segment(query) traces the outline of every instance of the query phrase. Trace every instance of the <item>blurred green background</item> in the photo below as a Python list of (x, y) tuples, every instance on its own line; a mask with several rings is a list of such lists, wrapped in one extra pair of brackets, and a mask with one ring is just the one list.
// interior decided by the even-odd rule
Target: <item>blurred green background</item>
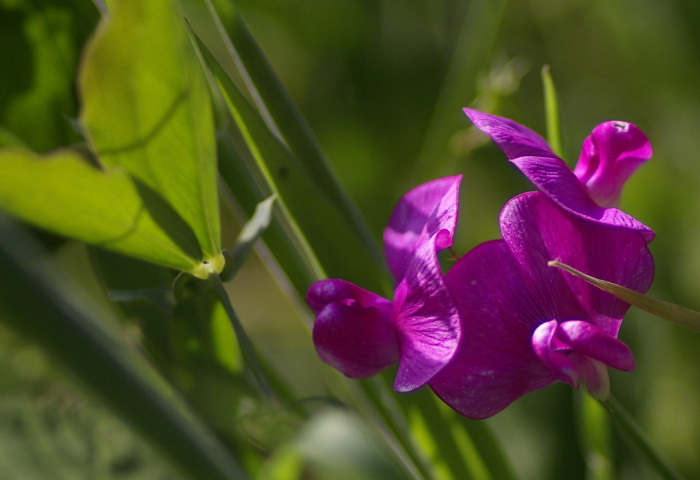
[[(283, 82), (310, 122), (340, 179), (354, 199), (378, 240), (395, 202), (407, 189), (434, 177), (463, 173), (461, 216), (455, 251), (464, 251), (481, 242), (498, 236), (497, 213), (508, 198), (531, 188), (497, 148), (475, 133), (460, 109), (468, 105), (511, 118), (545, 134), (540, 68), (549, 65), (558, 90), (567, 163), (574, 165), (583, 139), (602, 121), (617, 119), (636, 123), (650, 138), (656, 154), (626, 185), (622, 207), (658, 232), (651, 246), (658, 267), (652, 295), (700, 310), (700, 171), (697, 152), (700, 145), (700, 4), (693, 0), (474, 0), (244, 0), (235, 2)], [(93, 3), (86, 0), (0, 0), (0, 145), (21, 142), (41, 152), (81, 140), (73, 125), (78, 110), (73, 81), (82, 46), (100, 16)], [(638, 363), (635, 373), (611, 372), (613, 391), (676, 466), (690, 478), (700, 476), (700, 337), (632, 309), (622, 327), (621, 339), (632, 346)], [(289, 299), (259, 258), (252, 260), (229, 288), (234, 302), (251, 335), (302, 397), (323, 394), (333, 372), (317, 360), (306, 329), (311, 315), (297, 299)], [(568, 386), (556, 385), (526, 396), (488, 422), (503, 441), (521, 479), (583, 478), (584, 467), (572, 414), (575, 397)], [(16, 415), (15, 398), (67, 397), (40, 353), (4, 329), (0, 335), (0, 415)], [(98, 298), (105, 298), (80, 246), (68, 242), (56, 249), (56, 257)], [(619, 442), (617, 451), (623, 478), (654, 478), (635, 454)], [(15, 438), (0, 420), (0, 450)]]

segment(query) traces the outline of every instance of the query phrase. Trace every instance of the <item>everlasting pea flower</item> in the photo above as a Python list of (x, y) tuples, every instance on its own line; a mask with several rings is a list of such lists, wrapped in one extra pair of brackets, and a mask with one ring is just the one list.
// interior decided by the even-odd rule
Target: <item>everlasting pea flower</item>
[(571, 275), (546, 265), (549, 260), (555, 259), (595, 276), (644, 293), (649, 287), (653, 276), (653, 261), (644, 239), (637, 231), (590, 221), (563, 210), (541, 192), (529, 192), (516, 197), (506, 204), (500, 216), (502, 239), (481, 244), (459, 260), (445, 276), (445, 282), (455, 301), (461, 318), (463, 334), (455, 357), (429, 382), (433, 391), (450, 406), (467, 417), (479, 419), (493, 415), (527, 392), (561, 381), (576, 387), (582, 381), (593, 396), (603, 399), (609, 394), (608, 366), (625, 371), (635, 369), (633, 354), (626, 345), (616, 338), (624, 315), (629, 305)]
[(384, 236), (385, 251), (389, 266), (396, 282), (393, 302), (343, 280), (330, 279), (317, 282), (308, 289), (307, 302), (316, 315), (313, 331), (313, 338), (319, 357), (351, 378), (360, 378), (370, 376), (398, 362), (398, 369), (394, 387), (399, 392), (412, 391), (426, 384), (454, 355), (460, 336), (459, 316), (451, 296), (444, 284), (444, 279), (436, 253), (452, 245), (458, 211), (458, 197), (461, 175), (428, 182), (414, 189), (403, 197), (392, 214)]
[(463, 109), (474, 125), (488, 135), (503, 151), (511, 162), (521, 170), (532, 183), (562, 208), (582, 218), (601, 223), (620, 226), (639, 231), (649, 243), (653, 239), (654, 232), (631, 216), (615, 208), (619, 203), (622, 187), (636, 169), (652, 156), (652, 149), (647, 137), (633, 124), (620, 121), (610, 121), (598, 125), (584, 142), (579, 161), (573, 172), (568, 167), (563, 160), (556, 156), (541, 136), (511, 120), (470, 109)]

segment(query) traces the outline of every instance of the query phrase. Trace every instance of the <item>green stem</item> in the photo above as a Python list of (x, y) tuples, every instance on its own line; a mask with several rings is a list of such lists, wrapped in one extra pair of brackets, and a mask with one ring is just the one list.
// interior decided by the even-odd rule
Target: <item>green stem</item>
[(588, 473), (587, 477), (591, 480), (614, 480), (614, 464), (612, 452), (611, 430), (609, 419), (606, 414), (607, 409), (582, 389), (575, 397), (578, 415), (579, 427), (579, 436)]
[(632, 417), (615, 398), (611, 396), (609, 402), (611, 408), (607, 409), (613, 422), (619, 427), (629, 441), (639, 452), (653, 469), (658, 473), (661, 478), (668, 480), (683, 480), (684, 477), (680, 475), (664, 456), (658, 450)]
[(273, 399), (273, 392), (265, 377), (263, 368), (254, 349), (252, 344), (234, 310), (229, 297), (218, 274), (211, 272), (208, 278), (216, 294), (223, 306), (229, 318), (239, 343), (245, 364), (250, 371), (264, 396), (269, 399)]
[(576, 276), (597, 287), (632, 305), (653, 315), (693, 330), (700, 332), (700, 313), (678, 305), (643, 294), (617, 284), (592, 277), (556, 260), (548, 261), (549, 266), (560, 268), (571, 274)]
[(434, 473), (428, 465), (427, 460), (414, 443), (406, 419), (403, 415), (402, 409), (396, 404), (393, 392), (388, 388), (382, 379), (375, 378), (358, 381), (365, 396), (373, 407), (403, 451), (421, 479), (429, 479), (434, 478)]
[(541, 76), (543, 85), (546, 119), (547, 139), (550, 146), (555, 154), (563, 158), (563, 152), (561, 139), (559, 110), (557, 96), (555, 86), (551, 76), (549, 65), (545, 65), (541, 71)]

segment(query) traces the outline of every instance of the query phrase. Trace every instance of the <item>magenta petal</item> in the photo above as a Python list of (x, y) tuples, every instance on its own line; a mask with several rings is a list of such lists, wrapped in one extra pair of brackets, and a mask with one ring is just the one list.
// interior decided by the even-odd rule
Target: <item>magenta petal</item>
[(556, 157), (547, 143), (540, 135), (529, 129), (509, 119), (466, 108), (465, 107), (464, 111), (477, 128), (486, 134), (494, 141), (510, 160), (523, 156), (531, 156)]
[(586, 385), (587, 392), (594, 398), (605, 401), (609, 398), (610, 388), (610, 384), (607, 366), (601, 362), (573, 351), (570, 357), (577, 367), (581, 381)]
[(616, 208), (604, 208), (595, 203), (579, 180), (563, 161), (556, 157), (520, 157), (511, 160), (528, 178), (537, 188), (549, 197), (562, 208), (586, 220), (598, 223), (622, 227), (638, 231), (643, 235), (647, 242), (652, 241), (655, 232), (630, 215)]
[(576, 388), (578, 387), (579, 375), (576, 365), (569, 359), (567, 345), (557, 340), (556, 334), (558, 329), (558, 324), (557, 320), (551, 320), (538, 326), (531, 338), (532, 346), (535, 353), (544, 365), (548, 366), (560, 381), (567, 383)]
[(530, 344), (530, 337), (533, 331), (544, 318), (539, 306), (534, 302), (520, 274), (519, 269), (505, 243), (499, 240), (480, 244), (456, 263), (445, 276), (445, 281), (457, 305), (462, 322), (463, 333), (456, 355), (429, 383), (434, 392), (446, 403), (461, 414), (474, 419), (486, 418), (497, 413), (523, 394), (550, 384), (559, 378), (535, 356)]
[(546, 196), (538, 192), (530, 192), (518, 196), (507, 203), (502, 212), (500, 221), (503, 237), (509, 246), (518, 264), (524, 280), (535, 300), (546, 314), (546, 318), (555, 318), (561, 321), (575, 319), (586, 319), (611, 336), (616, 336), (623, 316), (630, 305), (601, 290), (591, 286), (582, 280), (546, 265), (548, 261), (556, 259), (592, 276), (619, 284), (640, 292), (645, 292), (650, 286), (654, 272), (653, 260), (644, 239), (634, 231), (588, 222), (561, 209)]
[(610, 121), (598, 125), (584, 142), (579, 161), (574, 171), (581, 183), (585, 185), (592, 199), (600, 206), (609, 207), (618, 205), (624, 184), (637, 169), (652, 156), (652, 147), (647, 137), (634, 125), (626, 122), (616, 121)]
[(364, 378), (375, 374), (398, 361), (399, 352), (391, 314), (391, 302), (345, 281), (332, 279), (316, 282), (309, 290), (307, 300), (317, 314), (313, 329), (313, 339), (319, 358), (351, 378)]
[(577, 320), (562, 322), (556, 332), (558, 338), (567, 344), (575, 351), (619, 370), (628, 371), (634, 370), (635, 364), (633, 354), (627, 345), (588, 322)]
[(334, 302), (339, 302), (348, 304), (357, 302), (356, 303), (365, 308), (384, 304), (384, 308), (391, 309), (391, 302), (384, 298), (355, 285), (347, 281), (338, 279), (327, 279), (313, 283), (308, 290), (306, 301), (314, 313), (318, 313), (327, 305)]
[(394, 318), (401, 356), (393, 389), (399, 392), (407, 392), (415, 390), (427, 383), (454, 356), (460, 337), (460, 319), (453, 298), (445, 285), (443, 275), (437, 257), (435, 244), (444, 230), (440, 230), (431, 241), (422, 242), (409, 265), (402, 280), (395, 290), (394, 305)]
[[(512, 163), (521, 170), (532, 183), (561, 207), (582, 218), (593, 222), (623, 227), (639, 231), (649, 243), (654, 237), (654, 232), (633, 217), (615, 208), (605, 208), (597, 204), (590, 195), (587, 189), (569, 168), (564, 161), (555, 155), (539, 135), (513, 121), (500, 117), (468, 109), (464, 110), (476, 126), (490, 137), (501, 149)], [(646, 154), (644, 146), (634, 147), (637, 137), (627, 142), (621, 141), (613, 144), (610, 148), (615, 151), (624, 149), (617, 144), (630, 147), (629, 157), (625, 152), (626, 161), (620, 163), (620, 179), (626, 174), (628, 178), (636, 167), (632, 168), (634, 155), (642, 156)], [(604, 186), (609, 185), (603, 181)]]
[[(421, 238), (426, 241), (430, 239), (440, 230), (445, 230), (436, 243), (435, 248), (442, 250), (452, 245), (452, 237), (455, 231), (458, 211), (458, 202), (459, 186), (463, 176), (459, 175), (427, 182), (415, 188), (402, 197), (393, 212), (383, 236), (385, 251), (389, 267), (397, 283), (400, 281), (419, 244)], [(421, 237), (422, 232), (427, 228), (427, 235)]]

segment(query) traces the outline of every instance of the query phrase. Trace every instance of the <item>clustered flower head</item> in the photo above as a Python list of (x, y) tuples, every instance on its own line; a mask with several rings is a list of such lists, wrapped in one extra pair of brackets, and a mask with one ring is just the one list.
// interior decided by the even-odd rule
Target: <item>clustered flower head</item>
[(451, 246), (456, 227), (461, 176), (438, 179), (414, 188), (398, 202), (384, 234), (385, 256), (396, 283), (393, 299), (386, 299), (343, 280), (329, 279), (311, 285), (306, 299), (316, 315), (312, 338), (321, 359), (352, 378), (368, 377), (398, 362), (394, 389), (405, 393), (427, 385), (446, 403), (465, 416), (478, 419), (493, 416), (523, 394), (561, 380), (577, 388), (582, 382), (593, 397), (604, 399), (609, 395), (608, 367), (626, 371), (636, 368), (632, 352), (617, 336), (628, 304), (547, 264), (554, 259), (594, 276), (644, 293), (651, 284), (655, 265), (647, 246), (655, 232), (617, 207), (624, 182), (652, 154), (648, 139), (636, 126), (625, 122), (606, 122), (596, 127), (584, 143), (577, 167), (572, 172), (538, 134), (510, 120), (465, 108), (471, 121), (494, 141), (540, 191), (524, 193), (508, 201), (500, 214), (501, 239), (488, 241), (470, 250), (443, 274), (437, 253)]

